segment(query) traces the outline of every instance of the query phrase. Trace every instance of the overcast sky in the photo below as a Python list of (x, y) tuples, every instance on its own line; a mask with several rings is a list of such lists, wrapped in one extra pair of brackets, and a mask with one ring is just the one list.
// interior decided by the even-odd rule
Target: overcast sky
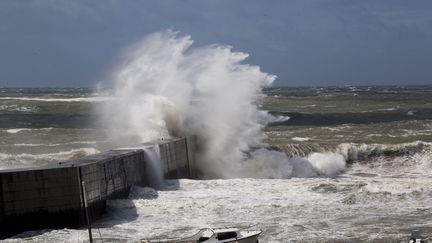
[(97, 0), (93, 1), (75, 0), (0, 0), (0, 86), (48, 86), (65, 87), (92, 86), (104, 76), (115, 63), (121, 50), (150, 33), (170, 28), (182, 35), (191, 35), (196, 46), (218, 43), (233, 46), (234, 51), (242, 51), (250, 54), (247, 62), (261, 66), (264, 71), (278, 75), (275, 85), (383, 85), (432, 84), (432, 0), (351, 0), (153, 0)]

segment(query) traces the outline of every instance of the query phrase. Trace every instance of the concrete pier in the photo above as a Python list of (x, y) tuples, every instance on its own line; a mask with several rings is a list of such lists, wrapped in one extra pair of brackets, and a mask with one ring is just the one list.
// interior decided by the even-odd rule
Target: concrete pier
[[(149, 171), (149, 162), (145, 160), (144, 150), (137, 148), (133, 149), (124, 149), (110, 150), (102, 153), (84, 157), (55, 165), (33, 168), (6, 170), (0, 171), (0, 238), (5, 238), (27, 230), (31, 230), (47, 228), (75, 228), (83, 226), (86, 222), (83, 208), (84, 204), (81, 182), (85, 181), (85, 186), (91, 221), (95, 220), (105, 211), (107, 199), (126, 198), (132, 185), (145, 186), (151, 184), (146, 175)], [(164, 176), (169, 179), (184, 178), (195, 178), (195, 144), (194, 137), (186, 137), (160, 141), (155, 143), (159, 148)]]

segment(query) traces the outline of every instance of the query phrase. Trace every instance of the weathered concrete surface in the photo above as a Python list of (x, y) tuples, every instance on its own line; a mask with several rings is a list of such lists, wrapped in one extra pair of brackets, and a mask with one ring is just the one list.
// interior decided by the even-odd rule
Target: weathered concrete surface
[[(95, 220), (104, 212), (106, 205), (106, 200), (110, 199), (126, 197), (132, 185), (144, 186), (149, 184), (146, 177), (147, 168), (143, 149), (120, 149), (107, 151), (99, 154), (84, 157), (55, 165), (28, 169), (4, 170), (0, 172), (0, 238), (4, 238), (26, 230), (47, 228), (80, 227), (86, 222), (83, 212), (82, 186), (81, 181), (85, 182), (86, 195), (89, 206), (90, 220)], [(156, 141), (159, 147), (163, 171), (166, 178), (195, 178), (194, 166), (195, 142), (193, 137)]]
[(196, 165), (196, 160), (197, 144), (197, 140), (196, 136), (189, 136), (185, 138), (187, 155), (188, 163), (188, 168), (189, 170), (187, 179), (188, 178), (197, 179), (198, 177), (197, 173), (198, 169)]
[(1, 230), (0, 237), (4, 237), (19, 232), (23, 229), (29, 229), (43, 227), (62, 227), (69, 225), (72, 227), (77, 227), (83, 222), (81, 204), (80, 189), (77, 185), (79, 184), (79, 177), (78, 168), (74, 167), (60, 167), (46, 167), (42, 169), (26, 170), (13, 170), (0, 173), (1, 191), (1, 201), (0, 226)]
[(132, 185), (145, 186), (145, 167), (144, 152), (141, 150), (111, 150), (99, 154), (83, 157), (77, 160), (65, 163), (79, 169), (80, 181), (84, 181), (89, 209), (89, 215), (91, 220), (95, 219), (103, 213), (105, 209), (107, 199), (127, 197), (129, 190)]

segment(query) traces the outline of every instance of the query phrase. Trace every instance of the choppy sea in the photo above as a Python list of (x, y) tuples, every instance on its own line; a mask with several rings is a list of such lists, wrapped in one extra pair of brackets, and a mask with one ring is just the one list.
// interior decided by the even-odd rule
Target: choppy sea
[[(280, 179), (176, 180), (165, 181), (165, 190), (134, 187), (129, 199), (108, 201), (108, 213), (94, 224), (94, 237), (99, 242), (132, 242), (144, 238), (169, 236), (174, 237), (192, 234), (199, 228), (230, 225), (246, 227), (252, 225), (263, 230), (260, 242), (407, 242), (412, 232), (427, 240), (432, 238), (432, 86), (386, 87), (353, 87), (268, 88), (264, 91), (267, 96), (259, 105), (261, 109), (269, 110), (272, 114), (290, 116), (289, 120), (271, 124), (265, 128), (268, 144), (273, 148), (291, 155), (307, 156), (314, 152), (332, 152), (342, 154), (348, 163), (344, 172), (334, 177), (323, 177)], [(29, 167), (57, 162), (96, 153), (110, 148), (111, 144), (107, 139), (106, 133), (95, 121), (98, 114), (95, 104), (106, 99), (91, 89), (16, 89), (0, 88), (0, 169)], [(75, 242), (87, 242), (87, 230), (55, 229), (46, 229), (41, 231), (26, 232), (5, 241), (10, 242), (54, 242), (58, 241)]]

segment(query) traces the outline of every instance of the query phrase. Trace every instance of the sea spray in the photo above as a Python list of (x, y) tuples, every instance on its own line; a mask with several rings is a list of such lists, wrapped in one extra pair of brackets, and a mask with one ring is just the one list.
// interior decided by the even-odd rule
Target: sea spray
[(315, 171), (320, 175), (330, 176), (334, 176), (341, 172), (345, 169), (346, 163), (345, 159), (344, 158), (341, 154), (335, 153), (328, 152), (324, 153), (313, 153), (307, 157), (307, 159), (311, 164)]
[(267, 123), (286, 120), (288, 117), (274, 117), (267, 112), (258, 109), (257, 103), (263, 97), (262, 88), (271, 85), (276, 76), (262, 72), (258, 66), (243, 63), (249, 54), (233, 51), (230, 46), (214, 45), (192, 48), (193, 41), (190, 36), (180, 36), (175, 32), (169, 30), (152, 34), (126, 50), (121, 63), (111, 77), (112, 101), (104, 103), (104, 121), (111, 135), (118, 141), (129, 144), (185, 135), (196, 135), (198, 139), (197, 165), (207, 178), (251, 177), (288, 178), (292, 176), (292, 165), (287, 156), (279, 152), (262, 149), (250, 153), (252, 147), (264, 147), (263, 141), (266, 137), (262, 129)]
[[(244, 177), (261, 178), (280, 178), (303, 177), (332, 177), (344, 171), (346, 163), (344, 158), (341, 154), (328, 152), (324, 153), (314, 153), (306, 157), (294, 156), (288, 157), (285, 153), (262, 148), (252, 152), (250, 157), (248, 160), (244, 160), (237, 168), (239, 171), (234, 171), (235, 176), (243, 175)], [(242, 170), (244, 174), (241, 174), (240, 170)]]

